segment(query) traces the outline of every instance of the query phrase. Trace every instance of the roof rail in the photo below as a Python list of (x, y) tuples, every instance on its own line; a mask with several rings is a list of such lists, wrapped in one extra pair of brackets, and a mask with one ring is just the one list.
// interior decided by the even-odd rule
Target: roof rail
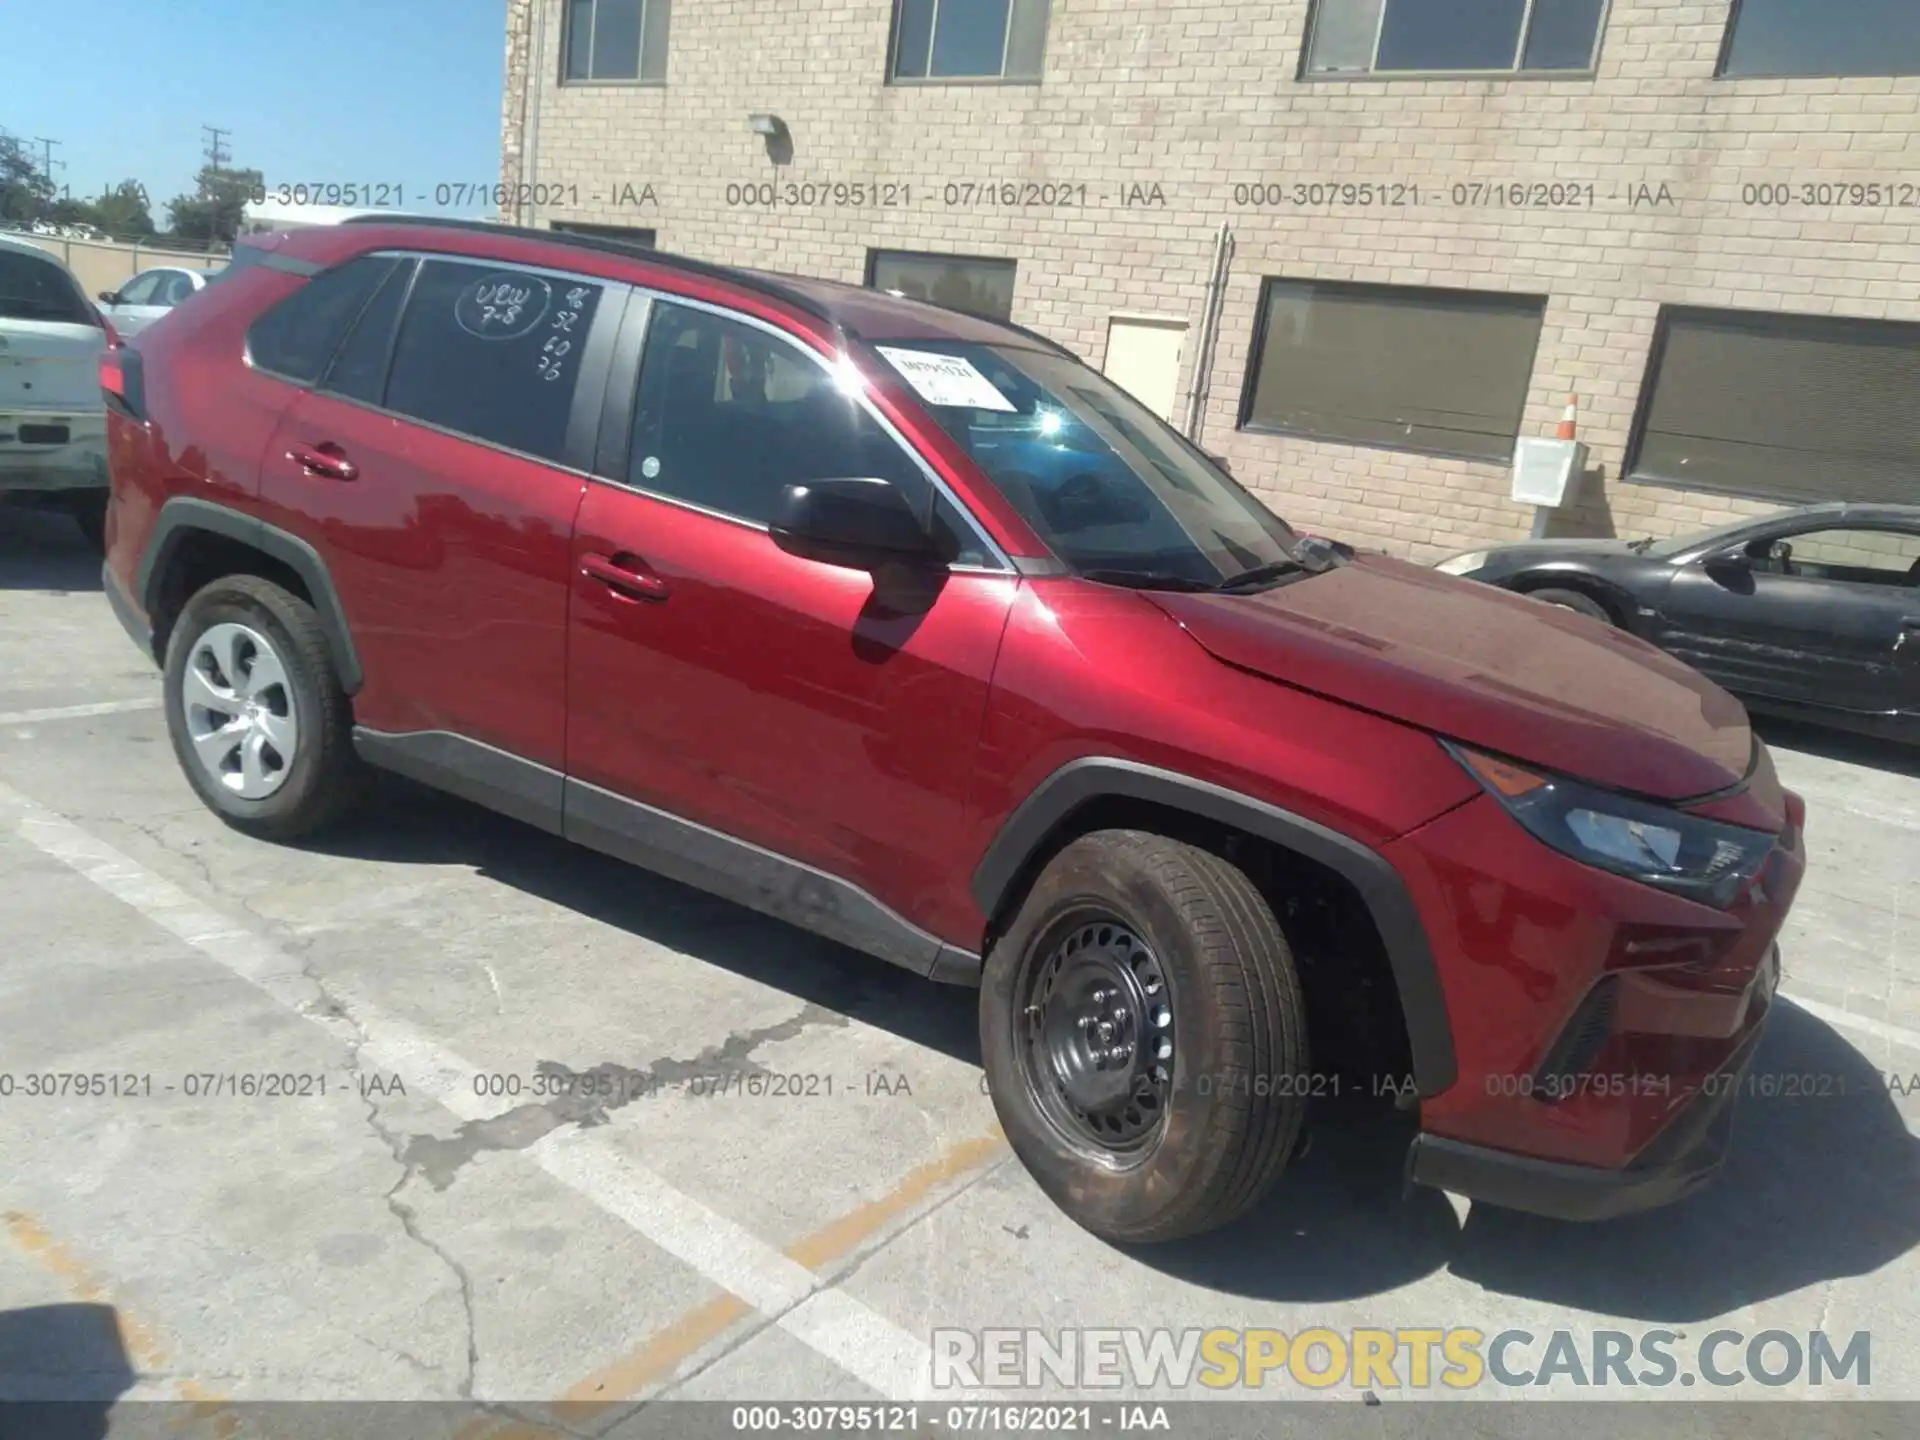
[(616, 238), (445, 216), (420, 216), (394, 213), (353, 215), (338, 222), (343, 225), (385, 225), (420, 226), (536, 240), (572, 248), (642, 259), (669, 269), (729, 283), (779, 301), (838, 328), (833, 315), (818, 302), (758, 272), (703, 261)]

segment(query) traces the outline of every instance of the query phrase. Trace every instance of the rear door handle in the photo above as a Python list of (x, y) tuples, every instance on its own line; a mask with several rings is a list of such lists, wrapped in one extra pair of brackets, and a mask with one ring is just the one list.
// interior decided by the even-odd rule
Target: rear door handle
[(295, 443), (287, 451), (285, 456), (310, 474), (343, 481), (351, 481), (357, 478), (358, 472), (357, 466), (349, 460), (342, 449), (328, 441), (316, 446)]
[(625, 553), (612, 557), (590, 552), (580, 559), (582, 573), (603, 583), (616, 593), (626, 598), (650, 601), (664, 601), (670, 594), (670, 588), (660, 576), (654, 573), (637, 557)]

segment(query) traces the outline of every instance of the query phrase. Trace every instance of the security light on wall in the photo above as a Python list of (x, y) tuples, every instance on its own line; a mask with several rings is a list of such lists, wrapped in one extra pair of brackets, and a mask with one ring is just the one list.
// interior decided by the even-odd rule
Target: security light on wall
[(751, 132), (771, 140), (777, 139), (787, 133), (787, 127), (784, 121), (776, 115), (768, 114), (751, 114), (749, 118), (749, 128)]

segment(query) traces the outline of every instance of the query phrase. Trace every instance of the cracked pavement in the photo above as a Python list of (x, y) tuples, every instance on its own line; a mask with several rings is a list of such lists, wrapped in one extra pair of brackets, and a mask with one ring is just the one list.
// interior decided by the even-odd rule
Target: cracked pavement
[[(1919, 1398), (1920, 1096), (1885, 1088), (1883, 1076), (1920, 1075), (1920, 757), (1770, 729), (1782, 776), (1809, 796), (1810, 875), (1784, 943), (1787, 995), (1760, 1061), (1763, 1073), (1842, 1075), (1854, 1086), (1843, 1101), (1748, 1097), (1727, 1173), (1713, 1190), (1670, 1211), (1596, 1227), (1566, 1227), (1398, 1191), (1404, 1132), (1391, 1117), (1323, 1112), (1312, 1148), (1254, 1218), (1224, 1234), (1157, 1250), (1113, 1251), (1074, 1229), (991, 1140), (969, 993), (931, 985), (759, 916), (396, 781), (352, 832), (304, 849), (262, 845), (228, 831), (192, 799), (153, 707), (88, 716), (0, 725), (0, 788), (59, 821), (0, 824), (0, 1072), (119, 1076), (133, 1094), (0, 1099), (0, 1209), (56, 1239), (68, 1263), (0, 1237), (0, 1393), (449, 1400), (495, 1416), (604, 1397), (614, 1408), (540, 1417), (559, 1434), (618, 1434), (652, 1398), (871, 1399), (876, 1392), (804, 1324), (809, 1307), (840, 1303), (866, 1333), (927, 1339), (934, 1326), (1478, 1326), (1485, 1329), (1871, 1330), (1874, 1396)], [(0, 715), (157, 696), (60, 521), (0, 512)], [(9, 1351), (8, 1313), (109, 1305), (140, 1353)], [(287, 1076), (292, 1095), (224, 1090), (225, 1076)]]

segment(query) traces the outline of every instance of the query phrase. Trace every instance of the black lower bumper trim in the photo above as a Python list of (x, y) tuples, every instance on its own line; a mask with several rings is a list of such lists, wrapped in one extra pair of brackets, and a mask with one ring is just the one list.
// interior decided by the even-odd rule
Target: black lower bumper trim
[(1710, 1084), (1627, 1168), (1611, 1169), (1545, 1160), (1428, 1134), (1417, 1135), (1408, 1153), (1408, 1182), (1461, 1194), (1481, 1203), (1571, 1221), (1601, 1221), (1666, 1205), (1701, 1189), (1716, 1176), (1730, 1145), (1735, 1101), (1763, 1029), (1757, 1026)]
[(129, 596), (109, 564), (102, 564), (102, 587), (115, 617), (139, 649), (158, 665), (160, 661), (154, 650), (153, 634), (151, 625)]

